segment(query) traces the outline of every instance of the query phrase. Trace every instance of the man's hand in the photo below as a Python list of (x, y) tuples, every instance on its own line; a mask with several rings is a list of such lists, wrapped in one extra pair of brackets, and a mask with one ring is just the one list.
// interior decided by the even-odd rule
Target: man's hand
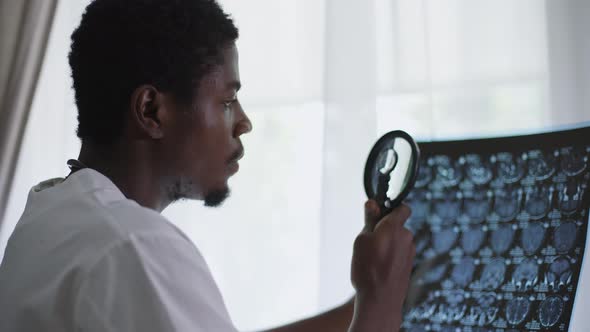
[(411, 212), (408, 206), (402, 205), (380, 219), (381, 210), (375, 201), (369, 200), (365, 205), (365, 227), (355, 240), (351, 272), (352, 283), (356, 290), (355, 308), (353, 320), (349, 331), (354, 332), (368, 331), (375, 332), (385, 331), (389, 332), (398, 330), (401, 324), (402, 308), (408, 288), (413, 259), (415, 255), (415, 249), (412, 233), (403, 226)]
[(381, 211), (375, 201), (369, 200), (365, 206), (365, 227), (355, 241), (352, 265), (352, 282), (357, 291), (354, 301), (354, 309), (351, 301), (337, 308), (314, 317), (285, 326), (265, 331), (269, 332), (279, 332), (320, 331), (324, 332), (335, 331), (345, 331), (347, 327), (350, 332), (388, 332), (397, 331), (401, 324), (401, 309), (408, 289), (409, 279), (412, 268), (412, 263), (415, 253), (412, 234), (402, 226), (410, 214), (410, 209), (404, 204), (384, 217), (380, 218)]

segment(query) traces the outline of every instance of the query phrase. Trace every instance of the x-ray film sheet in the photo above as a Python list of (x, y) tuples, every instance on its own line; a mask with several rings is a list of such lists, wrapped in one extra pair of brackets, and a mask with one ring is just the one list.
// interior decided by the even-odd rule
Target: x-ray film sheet
[(525, 136), (478, 140), (419, 143), (423, 156), (420, 172), (415, 188), (407, 200), (414, 213), (406, 226), (414, 231), (417, 251), (415, 272), (412, 287), (421, 291), (410, 293), (404, 314), (403, 331), (463, 331), (467, 332), (504, 331), (568, 331), (586, 242), (589, 201), (588, 186), (590, 179), (590, 127), (567, 131)]

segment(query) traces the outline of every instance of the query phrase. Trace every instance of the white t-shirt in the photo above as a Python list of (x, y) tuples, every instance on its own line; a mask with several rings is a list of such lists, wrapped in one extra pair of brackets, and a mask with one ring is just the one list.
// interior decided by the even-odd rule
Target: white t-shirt
[(35, 331), (166, 331), (210, 331), (231, 332), (236, 331), (231, 321), (220, 293), (200, 252), (184, 234), (157, 212), (140, 206), (135, 202), (126, 198), (108, 178), (91, 169), (82, 169), (66, 179), (55, 179), (46, 181), (31, 189), (24, 213), (9, 241), (0, 270), (0, 331), (30, 332)]

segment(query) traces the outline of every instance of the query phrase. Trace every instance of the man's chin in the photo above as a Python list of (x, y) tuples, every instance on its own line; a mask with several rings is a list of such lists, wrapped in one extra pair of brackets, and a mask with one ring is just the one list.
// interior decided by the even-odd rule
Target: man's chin
[(176, 202), (182, 200), (203, 200), (205, 206), (212, 207), (216, 207), (221, 205), (229, 195), (230, 191), (227, 183), (219, 185), (217, 189), (209, 190), (204, 196), (201, 194), (197, 194), (199, 191), (195, 189), (194, 182), (187, 177), (181, 177), (166, 188), (168, 197), (170, 203)]
[(229, 196), (230, 192), (229, 188), (223, 188), (225, 189), (220, 189), (211, 191), (205, 195), (204, 201), (204, 205), (210, 207), (217, 207), (221, 205)]

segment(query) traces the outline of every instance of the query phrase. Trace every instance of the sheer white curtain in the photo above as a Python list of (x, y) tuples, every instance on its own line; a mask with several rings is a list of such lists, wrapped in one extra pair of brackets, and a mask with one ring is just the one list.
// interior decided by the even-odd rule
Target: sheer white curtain
[(423, 1), (401, 0), (395, 1), (377, 0), (385, 10), (381, 14), (379, 63), (383, 69), (380, 73), (380, 92), (378, 107), (380, 130), (388, 130), (392, 124), (410, 128), (416, 135), (429, 138), (470, 135), (477, 136), (502, 131), (509, 131), (549, 125), (548, 90), (547, 13), (543, 2), (534, 0), (516, 1), (505, 0), (495, 1), (475, 0)]
[(16, 164), (24, 132), (38, 79), (50, 32), (51, 23), (54, 17), (57, 0), (27, 1), (12, 1), (0, 0), (0, 221), (6, 208)]
[[(371, 143), (382, 133), (399, 127), (423, 139), (490, 135), (590, 120), (586, 93), (590, 85), (590, 62), (588, 42), (584, 40), (590, 24), (586, 19), (590, 13), (584, 0), (562, 1), (514, 0), (384, 0), (362, 1), (322, 0), (221, 0), (225, 8), (232, 13), (241, 31), (239, 46), (243, 88), (239, 96), (254, 125), (254, 131), (243, 139), (247, 151), (240, 172), (231, 182), (234, 194), (221, 209), (205, 209), (197, 202), (183, 202), (169, 208), (163, 213), (182, 228), (203, 251), (221, 288), (235, 323), (244, 330), (284, 323), (339, 303), (352, 294), (349, 278), (349, 265), (353, 239), (362, 224), (362, 170)], [(0, 234), (0, 252), (23, 208), (28, 188), (39, 180), (66, 174), (65, 160), (76, 155), (75, 114), (66, 59), (69, 37), (87, 0), (61, 0), (18, 168), (9, 209)], [(561, 88), (564, 83), (577, 88), (573, 91)], [(564, 60), (575, 59), (576, 64), (563, 64)]]
[(6, 242), (21, 214), (30, 188), (44, 179), (63, 176), (67, 170), (64, 166), (64, 158), (76, 157), (79, 149), (79, 143), (75, 136), (76, 120), (76, 111), (67, 62), (67, 56), (69, 49), (69, 36), (79, 21), (83, 9), (88, 1), (78, 1), (64, 0), (58, 2), (44, 59), (24, 135), (6, 211), (0, 227), (0, 260), (3, 256)]

